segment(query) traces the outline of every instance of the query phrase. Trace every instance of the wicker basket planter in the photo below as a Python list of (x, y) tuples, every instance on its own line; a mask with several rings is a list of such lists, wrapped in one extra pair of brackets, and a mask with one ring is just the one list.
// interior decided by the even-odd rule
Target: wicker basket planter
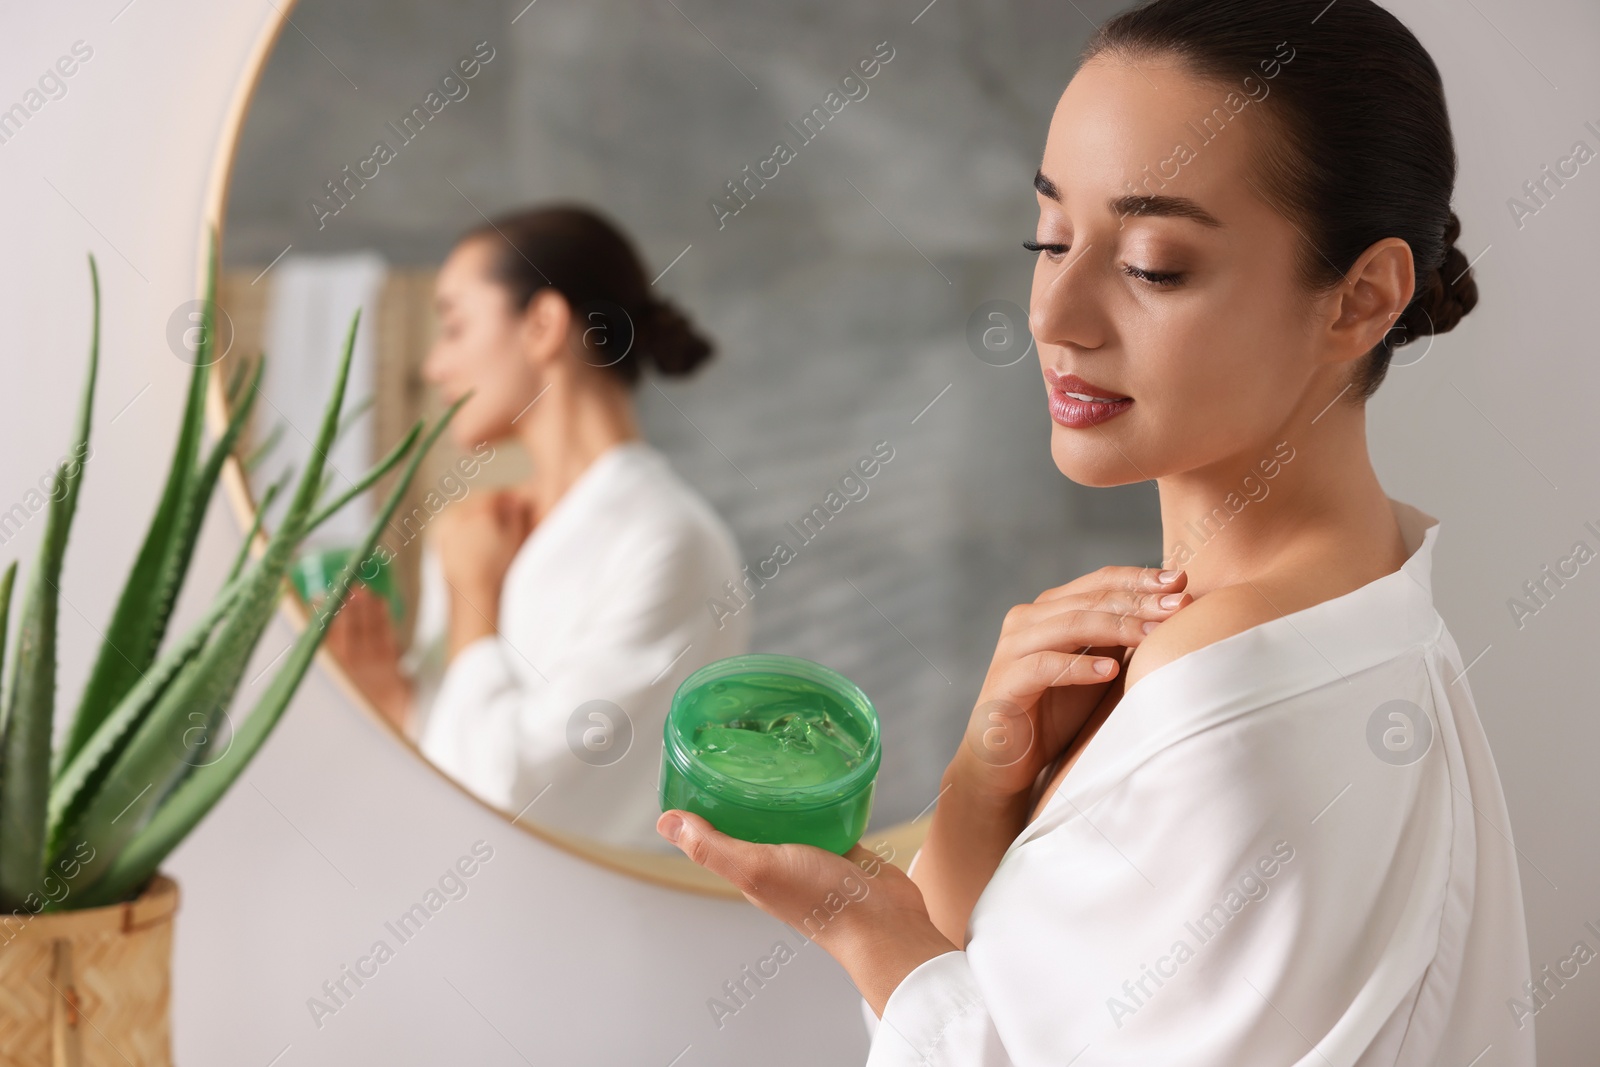
[(31, 916), (0, 916), (0, 1067), (172, 1067), (169, 1026), (170, 971), (173, 917), (180, 899), (176, 883), (159, 873), (140, 897), (117, 905)]

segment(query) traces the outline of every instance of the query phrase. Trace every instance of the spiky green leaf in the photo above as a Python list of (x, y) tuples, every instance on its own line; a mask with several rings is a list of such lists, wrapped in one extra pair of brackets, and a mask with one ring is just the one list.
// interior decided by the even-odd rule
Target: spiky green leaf
[[(332, 391), (312, 451), (286, 515), (261, 558), (248, 571), (237, 601), (202, 649), (163, 692), (117, 756), (100, 787), (84, 804), (80, 815), (62, 827), (63, 840), (80, 838), (92, 842), (110, 864), (172, 785), (184, 775), (187, 767), (174, 746), (189, 728), (191, 711), (207, 715), (229, 704), (257, 642), (270, 621), (286, 572), (310, 518), (344, 397), (360, 312), (352, 319)], [(80, 874), (80, 889), (88, 889), (106, 869), (97, 863), (98, 870)]]
[(41, 890), (45, 869), (46, 819), (56, 676), (56, 646), (61, 574), (66, 547), (84, 473), (99, 359), (100, 297), (97, 266), (92, 254), (89, 259), (94, 309), (88, 371), (82, 393), (72, 457), (57, 467), (41, 548), (28, 582), (13, 660), (14, 677), (5, 713), (4, 736), (0, 738), (0, 909), (26, 908)]
[(108, 903), (125, 898), (146, 883), (166, 856), (193, 829), (240, 775), (282, 716), (307, 670), (326, 632), (326, 621), (341, 608), (362, 565), (374, 552), (384, 530), (405, 495), (425, 455), (467, 396), (456, 401), (424, 438), (373, 521), (360, 548), (341, 571), (254, 709), (235, 731), (225, 759), (195, 768), (159, 807), (149, 821), (117, 855), (98, 884), (89, 891), (88, 903)]
[(201, 310), (201, 333), (177, 442), (162, 495), (111, 618), (77, 706), (53, 764), (56, 774), (69, 762), (146, 669), (154, 662), (187, 568), (215, 476), (205, 485), (204, 476), (212, 466), (197, 471), (202, 440), (205, 398), (214, 343), (217, 236), (212, 229), (206, 291)]

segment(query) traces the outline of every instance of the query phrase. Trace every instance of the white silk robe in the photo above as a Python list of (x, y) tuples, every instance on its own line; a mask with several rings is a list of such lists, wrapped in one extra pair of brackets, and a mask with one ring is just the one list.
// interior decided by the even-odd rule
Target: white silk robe
[(964, 946), (919, 965), (892, 993), (881, 1021), (861, 1002), (873, 1038), (868, 1066), (1239, 1067), (1526, 1067), (1534, 1062), (1529, 959), (1518, 867), (1505, 801), (1456, 644), (1433, 605), (1430, 570), (1438, 520), (1391, 498), (1411, 555), (1402, 569), (1341, 596), (1250, 628), (1158, 667), (1125, 694), (1040, 815), (1011, 844), (972, 912)]
[(663, 453), (636, 438), (613, 446), (596, 458), (541, 520), (518, 551), (504, 579), (497, 634), (475, 640), (442, 668), (449, 594), (436, 555), (426, 554), (417, 638), (405, 661), (419, 679), (419, 700), (427, 705), (419, 743), (424, 755), (476, 795), (499, 808), (566, 833), (614, 845), (675, 852), (653, 829), (661, 810), (656, 794), (665, 719), (673, 692), (688, 673), (709, 662), (748, 651), (752, 609), (712, 611), (711, 599), (730, 605), (725, 583), (742, 579), (740, 556), (734, 536), (709, 504), (674, 472)]

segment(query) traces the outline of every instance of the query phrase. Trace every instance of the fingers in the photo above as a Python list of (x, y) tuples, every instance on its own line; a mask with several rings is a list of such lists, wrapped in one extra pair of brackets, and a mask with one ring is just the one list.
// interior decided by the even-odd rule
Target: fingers
[(1106, 566), (1059, 586), (1043, 591), (1036, 599), (1036, 603), (1090, 591), (1116, 590), (1130, 595), (1173, 592), (1183, 589), (1187, 582), (1187, 571), (1178, 570), (1171, 580), (1163, 582), (1159, 576), (1163, 573), (1172, 574), (1174, 569), (1149, 568), (1125, 566)]
[(519, 544), (524, 541), (533, 528), (532, 505), (519, 491), (511, 489), (501, 489), (493, 492), (480, 504), (480, 511), (491, 523), (502, 539)]
[(512, 493), (507, 490), (498, 490), (491, 499), (491, 509), (497, 524), (504, 529), (514, 525), (517, 508), (517, 503)]
[[(657, 823), (658, 832), (671, 841), (692, 861), (726, 880), (755, 903), (763, 881), (761, 873), (764, 863), (762, 850), (773, 847), (752, 844), (721, 833), (702, 817), (679, 808), (663, 813)], [(675, 840), (670, 834), (673, 820), (679, 821)]]
[(1108, 610), (1079, 606), (1047, 607), (1043, 605), (1019, 605), (1008, 618), (1002, 633), (1001, 641), (1007, 657), (1017, 659), (1046, 650), (1076, 652), (1088, 646), (1136, 647), (1151, 629), (1175, 610), (1161, 607), (1153, 602), (1132, 605), (1132, 610)]
[(388, 617), (386, 603), (367, 586), (358, 582), (352, 584), (342, 606), (329, 621), (326, 642), (336, 655), (344, 659), (371, 654), (374, 650), (383, 652), (396, 645), (392, 624)]
[(1095, 684), (1113, 679), (1121, 667), (1120, 660), (1115, 657), (1091, 655), (1087, 652), (1067, 652), (1051, 649), (1033, 654), (1018, 661), (1018, 668), (1028, 689), (1038, 685), (1038, 691), (1056, 686)]
[[(1121, 666), (1117, 658), (1048, 649), (1010, 662), (1002, 672), (988, 679), (967, 731), (970, 748), (989, 767), (1002, 768), (1020, 763), (1042, 743), (1041, 728), (1047, 736), (1053, 724), (1037, 725), (1028, 709), (1048, 690), (1059, 687), (1102, 684), (1115, 677)], [(1103, 664), (1106, 674), (1096, 669)]]
[[(1021, 632), (1072, 612), (1088, 610), (1119, 617), (1137, 616), (1140, 621), (1161, 621), (1194, 599), (1183, 587), (1187, 583), (1187, 574), (1181, 574), (1171, 583), (1158, 583), (1156, 588), (1129, 588), (1129, 582), (1110, 582), (1096, 586), (1087, 586), (1071, 593), (1048, 590), (1032, 603), (1015, 605), (1007, 614), (1003, 631)], [(1126, 577), (1144, 572), (1140, 568), (1103, 568), (1126, 572)]]

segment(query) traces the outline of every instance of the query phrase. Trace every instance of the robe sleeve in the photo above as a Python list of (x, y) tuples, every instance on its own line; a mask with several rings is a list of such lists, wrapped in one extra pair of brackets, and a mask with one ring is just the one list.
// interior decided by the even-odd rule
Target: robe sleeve
[(883, 1017), (877, 1024), (868, 1065), (909, 1063), (924, 1064), (960, 1063), (980, 1067), (1012, 1063), (999, 1036), (964, 951), (954, 950), (925, 961), (903, 979), (886, 1005)]
[(1438, 750), (1403, 768), (1374, 757), (1364, 731), (1375, 701), (1399, 691), (1429, 706), (1424, 671), (1367, 688), (1353, 679), (1262, 707), (1230, 707), (1207, 722), (1161, 735), (1162, 708), (1139, 708), (1146, 733), (1063, 787), (1040, 816), (1041, 832), (1018, 839), (977, 901), (964, 948), (924, 961), (895, 988), (873, 1033), (868, 1067), (991, 1067), (1072, 1063), (1222, 1067), (1236, 1064), (1335, 1067), (1392, 1062), (1436, 947), (1450, 861), (1452, 793), (1444, 757)]
[(420, 740), (436, 692), (446, 666), (448, 614), (448, 587), (443, 576), (442, 564), (432, 544), (424, 542), (421, 549), (415, 621), (411, 641), (401, 658), (400, 668), (414, 685), (414, 706), (418, 711), (407, 724), (406, 733), (414, 741)]

